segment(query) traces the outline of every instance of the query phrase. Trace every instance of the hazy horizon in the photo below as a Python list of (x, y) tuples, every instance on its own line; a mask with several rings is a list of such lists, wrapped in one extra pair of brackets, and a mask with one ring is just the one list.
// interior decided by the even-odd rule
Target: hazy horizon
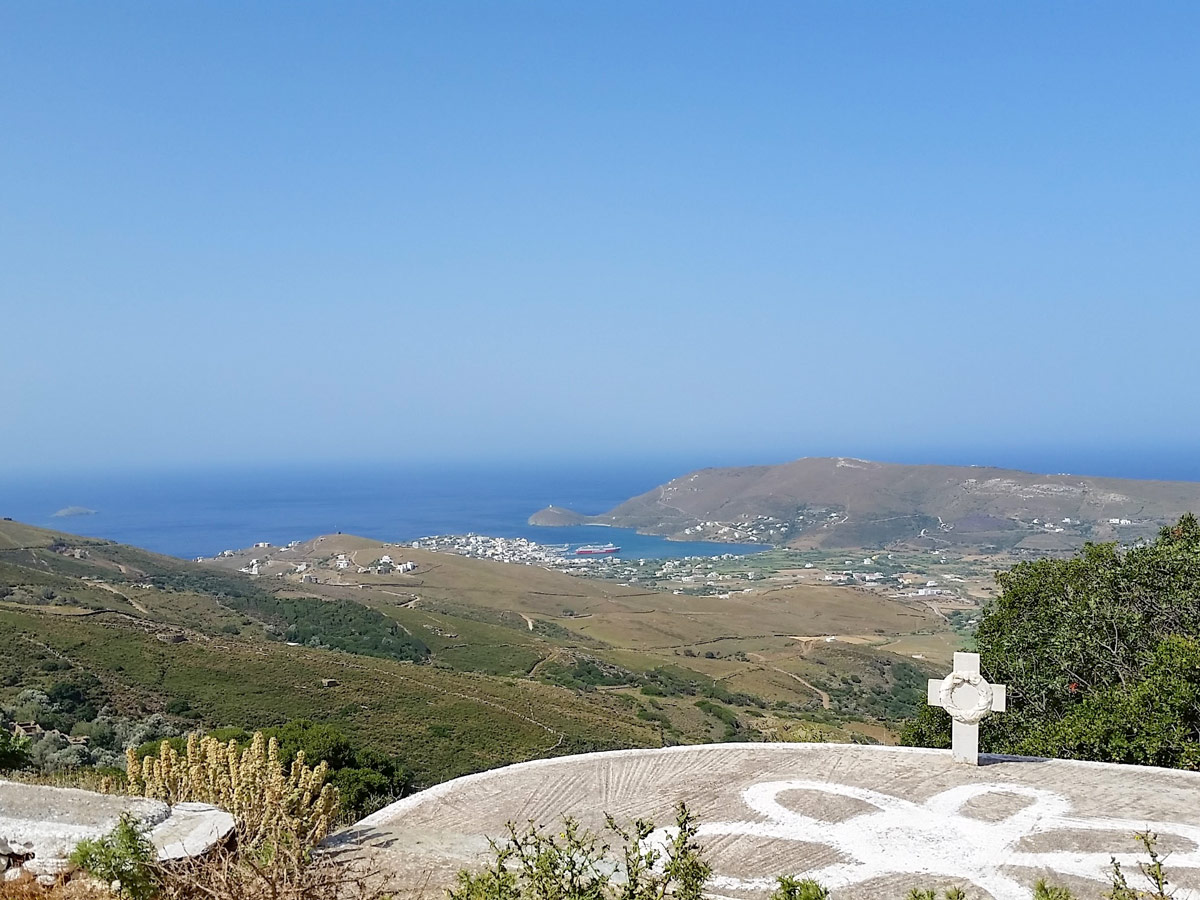
[(289, 460), (251, 459), (229, 460), (166, 460), (148, 463), (111, 463), (70, 466), (52, 464), (37, 466), (8, 466), (0, 474), (0, 486), (28, 479), (46, 484), (84, 482), (90, 479), (114, 477), (132, 481), (228, 474), (232, 476), (346, 473), (408, 472), (523, 473), (543, 471), (555, 474), (657, 472), (662, 476), (654, 485), (699, 469), (777, 465), (804, 458), (853, 458), (888, 464), (998, 468), (1050, 475), (1063, 474), (1145, 480), (1200, 481), (1200, 447), (1142, 448), (1027, 447), (986, 450), (941, 447), (892, 449), (873, 453), (802, 452), (793, 454), (748, 452), (652, 454), (611, 454), (603, 457), (583, 455), (380, 458), (334, 458)]
[(1184, 3), (1053, 5), (638, 4), (354, 4), (164, 6), (122, 1), (95, 7), (49, 3), (5, 8), (0, 78), (30, 88), (1, 96), (0, 272), (3, 468), (10, 473), (215, 466), (658, 459), (727, 466), (823, 455), (1070, 471), (1082, 465), (1179, 478), (1200, 441), (1194, 337), (1200, 325), (1195, 249), (1200, 243), (1200, 172), (1195, 165), (1198, 6)]

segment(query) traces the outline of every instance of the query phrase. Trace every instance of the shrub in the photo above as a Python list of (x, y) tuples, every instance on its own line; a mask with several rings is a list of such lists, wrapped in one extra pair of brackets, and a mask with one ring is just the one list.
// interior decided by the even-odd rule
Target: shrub
[(134, 750), (127, 751), (127, 773), (130, 792), (172, 803), (195, 801), (210, 803), (229, 811), (236, 819), (239, 844), (244, 849), (270, 850), (287, 844), (310, 849), (326, 836), (338, 813), (339, 799), (337, 789), (325, 783), (329, 767), (323, 762), (312, 768), (306, 765), (303, 751), (299, 752), (285, 774), (276, 738), (268, 741), (260, 731), (243, 751), (232, 739), (227, 745), (211, 737), (189, 736), (184, 757), (167, 741), (162, 742), (158, 756), (147, 756), (139, 762)]
[(365, 868), (362, 862), (327, 854), (312, 854), (291, 846), (284, 846), (267, 861), (251, 859), (231, 849), (223, 848), (205, 856), (161, 867), (158, 873), (159, 891), (156, 900), (394, 900), (396, 895), (388, 891), (389, 879), (377, 871)]
[[(1200, 763), (1195, 737), (1200, 725), (1200, 522), (1190, 513), (1173, 526), (1163, 528), (1154, 544), (1123, 550), (1112, 544), (1088, 545), (1072, 559), (1045, 559), (1021, 563), (996, 577), (1003, 592), (982, 614), (976, 637), (983, 672), (990, 681), (1007, 685), (1009, 712), (983, 721), (980, 744), (991, 752), (1054, 756), (1197, 769)], [(901, 743), (949, 746), (949, 717), (941, 710), (928, 706), (905, 726)]]
[(167, 702), (165, 709), (166, 713), (173, 715), (184, 715), (190, 711), (190, 704), (187, 700), (180, 698), (174, 698)]
[[(1136, 839), (1147, 853), (1149, 861), (1139, 863), (1139, 871), (1151, 889), (1141, 890), (1130, 887), (1120, 864), (1114, 857), (1111, 867), (1111, 889), (1102, 895), (1103, 900), (1172, 900), (1172, 892), (1168, 890), (1168, 882), (1160, 856), (1156, 850), (1157, 836), (1152, 832), (1135, 833)], [(1036, 883), (1031, 900), (1076, 900), (1075, 896), (1066, 888), (1050, 885), (1043, 879)], [(935, 890), (913, 888), (907, 896), (907, 900), (937, 900)], [(951, 888), (944, 892), (944, 900), (967, 900), (967, 896), (960, 888)]]
[(776, 889), (771, 894), (770, 900), (829, 900), (830, 894), (828, 890), (813, 879), (798, 879), (793, 876), (786, 875), (778, 877)]
[(0, 726), (0, 771), (19, 769), (29, 765), (28, 741), (17, 737)]
[(377, 610), (349, 600), (302, 597), (278, 597), (262, 594), (253, 594), (248, 596), (228, 596), (223, 603), (276, 627), (288, 640), (303, 644), (337, 649), (361, 655), (417, 662), (424, 662), (431, 655), (427, 646)]
[(722, 737), (728, 739), (736, 738), (742, 730), (735, 713), (727, 708), (708, 700), (697, 700), (694, 705), (701, 710), (717, 719), (726, 726)]
[[(278, 740), (280, 761), (288, 768), (302, 751), (305, 761), (327, 764), (329, 770), (327, 779), (338, 791), (340, 816), (347, 821), (354, 821), (404, 796), (412, 789), (412, 775), (401, 759), (372, 749), (355, 746), (350, 737), (333, 725), (300, 719), (279, 726), (261, 729), (264, 737)], [(208, 736), (226, 744), (232, 740), (242, 749), (251, 742), (253, 735), (244, 729), (228, 727), (209, 731)], [(136, 752), (139, 759), (161, 753), (161, 742), (155, 741), (139, 746)], [(175, 751), (182, 753), (186, 750), (186, 738), (172, 738), (168, 742)]]
[[(1134, 835), (1149, 856), (1149, 862), (1139, 864), (1140, 872), (1151, 887), (1150, 891), (1137, 890), (1129, 886), (1119, 862), (1112, 860), (1112, 892), (1105, 896), (1110, 900), (1170, 900), (1171, 894), (1161, 858), (1156, 849), (1157, 837), (1153, 832), (1148, 831)], [(1049, 897), (1045, 900), (1060, 900), (1056, 897)], [(1072, 900), (1069, 896), (1063, 900)]]
[(125, 812), (110, 833), (97, 839), (81, 841), (71, 855), (70, 862), (118, 890), (119, 895), (134, 900), (151, 900), (158, 894), (154, 871), (156, 851), (135, 818)]
[(1073, 896), (1067, 889), (1049, 885), (1043, 880), (1039, 880), (1035, 886), (1035, 890), (1033, 896), (1033, 900), (1074, 900)]
[(666, 843), (652, 846), (653, 823), (637, 819), (629, 829), (621, 829), (609, 815), (606, 827), (621, 841), (616, 869), (607, 856), (610, 848), (572, 819), (565, 819), (562, 833), (551, 835), (532, 825), (522, 833), (510, 822), (508, 838), (502, 843), (492, 842), (493, 859), (487, 868), (476, 873), (459, 871), (456, 886), (448, 890), (448, 900), (661, 900), (669, 895), (677, 900), (700, 900), (711, 869), (703, 860), (696, 840), (697, 826), (685, 805), (679, 805), (674, 829), (668, 829)]

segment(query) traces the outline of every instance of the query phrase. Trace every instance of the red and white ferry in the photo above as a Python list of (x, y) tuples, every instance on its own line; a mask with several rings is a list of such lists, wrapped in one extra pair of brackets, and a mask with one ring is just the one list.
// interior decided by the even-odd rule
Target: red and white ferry
[(575, 550), (575, 555), (603, 555), (614, 554), (620, 551), (621, 548), (610, 543), (603, 545), (590, 544), (581, 546)]

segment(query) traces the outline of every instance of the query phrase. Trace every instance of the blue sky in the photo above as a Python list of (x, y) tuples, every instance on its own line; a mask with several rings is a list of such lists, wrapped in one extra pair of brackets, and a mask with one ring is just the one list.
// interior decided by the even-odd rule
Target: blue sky
[(827, 454), (1002, 463), (1037, 454), (1068, 467), (1080, 453), (1181, 453), (1200, 446), (1198, 343), (1200, 6), (1193, 3), (644, 3), (28, 3), (0, 4), (0, 416), (4, 462), (10, 469), (279, 461), (667, 457), (733, 462)]

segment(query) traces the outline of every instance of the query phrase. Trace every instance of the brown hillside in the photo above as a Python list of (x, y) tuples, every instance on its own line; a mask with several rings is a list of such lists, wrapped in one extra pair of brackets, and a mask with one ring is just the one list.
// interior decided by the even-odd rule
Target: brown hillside
[[(806, 458), (775, 466), (705, 469), (677, 478), (589, 520), (681, 538), (717, 538), (799, 546), (868, 547), (923, 540), (1013, 548), (1032, 535), (1051, 535), (1049, 542), (1042, 536), (1031, 545), (1078, 546), (1086, 540), (1129, 539), (1148, 534), (1187, 511), (1200, 510), (1200, 483), (1149, 481), (1073, 475), (1045, 475), (995, 468), (888, 464), (848, 458)], [(549, 518), (538, 513), (531, 521), (539, 523)]]

